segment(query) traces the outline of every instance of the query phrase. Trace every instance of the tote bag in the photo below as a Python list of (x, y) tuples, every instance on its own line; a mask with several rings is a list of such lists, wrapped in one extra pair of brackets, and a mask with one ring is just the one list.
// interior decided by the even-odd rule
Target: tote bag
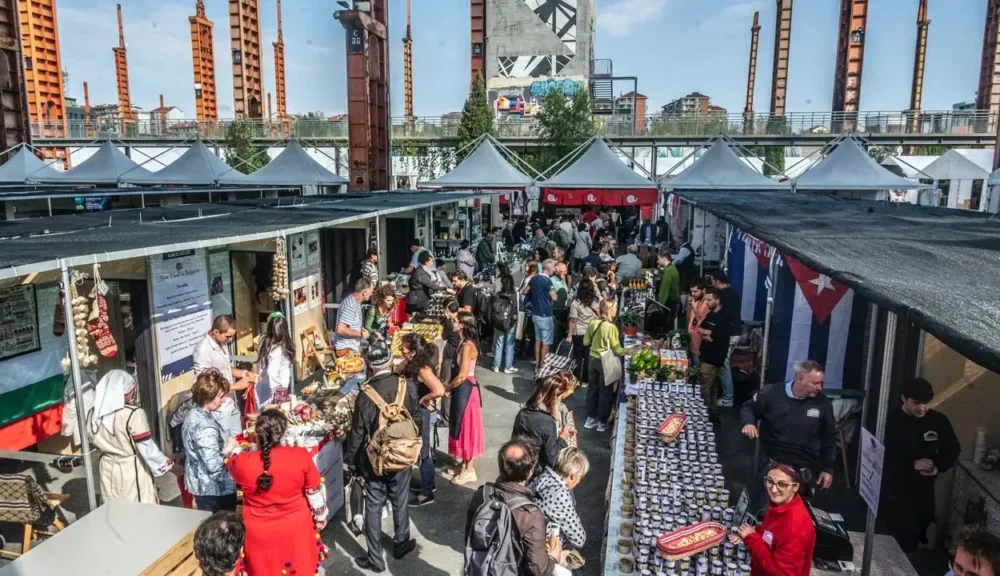
[[(623, 375), (622, 369), (621, 360), (610, 347), (600, 354), (600, 360), (605, 386), (610, 386), (621, 379)], [(604, 321), (602, 319), (595, 330), (595, 333)]]

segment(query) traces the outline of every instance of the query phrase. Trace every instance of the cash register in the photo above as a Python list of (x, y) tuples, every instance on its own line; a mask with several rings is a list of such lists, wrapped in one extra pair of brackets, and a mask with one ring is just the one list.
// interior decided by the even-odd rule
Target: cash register
[(814, 522), (816, 534), (816, 543), (814, 553), (814, 559), (833, 561), (839, 561), (852, 562), (854, 557), (854, 550), (848, 534), (840, 522), (833, 519), (829, 513), (806, 503), (807, 508)]

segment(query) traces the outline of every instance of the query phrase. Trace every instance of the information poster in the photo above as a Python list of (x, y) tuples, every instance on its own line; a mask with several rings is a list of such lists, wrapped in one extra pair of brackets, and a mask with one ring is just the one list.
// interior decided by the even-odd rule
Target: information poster
[(319, 264), (320, 246), (320, 237), (318, 231), (313, 231), (305, 234), (305, 245), (307, 266), (311, 268)]
[(211, 306), (215, 315), (233, 313), (230, 255), (228, 249), (213, 251), (209, 251), (208, 256), (209, 275)]
[(41, 346), (40, 342), (35, 287), (31, 284), (15, 286), (0, 291), (0, 360), (39, 350)]
[[(314, 272), (307, 277), (308, 299), (308, 308), (313, 309), (322, 305), (322, 282), (320, 272)], [(299, 313), (297, 309), (295, 313)]]
[(212, 326), (209, 286), (205, 252), (199, 249), (167, 253), (149, 258), (153, 285), (153, 317), (155, 325), (161, 381), (167, 381), (193, 368), (193, 351)]
[(860, 494), (869, 507), (873, 514), (877, 515), (882, 477), (885, 447), (866, 428), (862, 427), (861, 447)]
[(304, 234), (296, 234), (288, 237), (292, 272), (304, 269), (306, 265), (306, 251)]
[(300, 278), (293, 281), (292, 286), (292, 290), (294, 315), (297, 316), (305, 312), (309, 309), (307, 290), (307, 278)]

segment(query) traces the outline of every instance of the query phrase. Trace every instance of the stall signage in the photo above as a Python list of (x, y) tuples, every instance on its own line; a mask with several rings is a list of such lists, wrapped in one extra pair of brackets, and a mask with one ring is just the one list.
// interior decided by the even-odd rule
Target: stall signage
[(193, 353), (195, 348), (206, 335), (211, 326), (212, 318), (211, 301), (205, 252), (200, 249), (171, 252), (150, 258), (153, 299), (153, 317), (155, 324), (157, 349), (161, 380), (166, 381), (193, 368)]
[(877, 515), (882, 477), (885, 446), (873, 436), (866, 428), (862, 427), (861, 447), (862, 449), (860, 479), (860, 493), (873, 515)]
[(34, 285), (18, 285), (0, 291), (0, 360), (39, 350), (41, 346), (38, 326), (37, 307)]

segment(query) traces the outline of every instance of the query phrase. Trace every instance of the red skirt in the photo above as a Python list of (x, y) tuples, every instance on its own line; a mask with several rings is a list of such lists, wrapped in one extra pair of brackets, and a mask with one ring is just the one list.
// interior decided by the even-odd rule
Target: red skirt
[(460, 461), (470, 461), (485, 453), (485, 439), (479, 385), (473, 387), (469, 400), (462, 418), (458, 439), (449, 437), (448, 448), (449, 455), (454, 459)]

